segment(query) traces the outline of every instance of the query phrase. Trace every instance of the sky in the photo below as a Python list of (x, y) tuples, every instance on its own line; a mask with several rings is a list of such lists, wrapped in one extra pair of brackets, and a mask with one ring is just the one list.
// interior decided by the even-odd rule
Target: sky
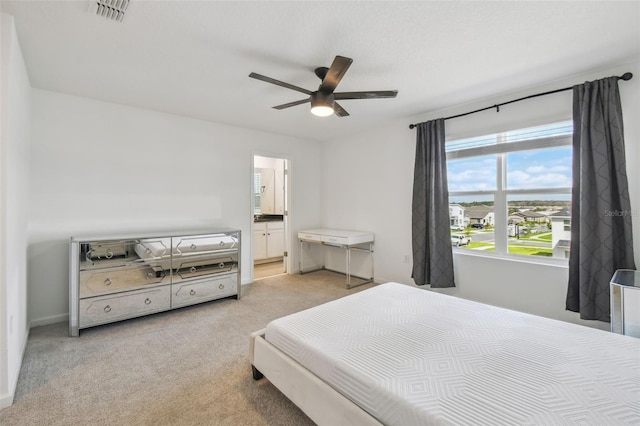
[[(515, 152), (506, 155), (506, 173), (507, 189), (557, 188), (564, 187), (571, 187), (572, 173), (572, 147), (558, 147), (546, 149)], [(496, 180), (496, 155), (484, 156), (452, 160), (447, 163), (449, 191), (495, 190), (497, 185)]]
[[(533, 149), (506, 153), (506, 189), (533, 189), (570, 188), (572, 184), (572, 149), (570, 145), (540, 149)], [(447, 161), (449, 192), (462, 191), (488, 191), (497, 189), (496, 175), (497, 165), (497, 154), (492, 154), (451, 160)], [(571, 123), (567, 122), (506, 133), (510, 141), (517, 142), (554, 136), (571, 134)], [(456, 145), (463, 149), (481, 146), (496, 146), (496, 134), (454, 142), (447, 146)], [(544, 195), (534, 197), (530, 196), (518, 199), (570, 199), (569, 193), (560, 196)], [(470, 201), (467, 196), (464, 201)]]

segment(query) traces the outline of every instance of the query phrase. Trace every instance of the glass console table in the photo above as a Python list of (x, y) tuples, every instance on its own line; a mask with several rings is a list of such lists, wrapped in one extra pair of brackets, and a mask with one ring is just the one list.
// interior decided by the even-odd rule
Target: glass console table
[[(319, 228), (300, 231), (298, 237), (300, 245), (299, 269), (301, 274), (315, 271), (321, 269), (327, 269), (324, 265), (309, 270), (304, 268), (304, 243), (312, 243), (341, 248), (345, 250), (346, 259), (345, 262), (346, 288), (350, 289), (357, 286), (372, 282), (374, 278), (373, 263), (374, 241), (374, 234), (367, 232)], [(370, 259), (370, 272), (369, 276), (363, 277), (359, 277), (351, 273), (351, 251), (357, 251), (366, 253)], [(352, 281), (352, 277), (357, 278), (359, 282), (356, 283)]]
[(640, 337), (640, 274), (638, 271), (626, 269), (616, 270), (610, 282), (611, 314), (611, 331), (615, 333), (633, 336)]

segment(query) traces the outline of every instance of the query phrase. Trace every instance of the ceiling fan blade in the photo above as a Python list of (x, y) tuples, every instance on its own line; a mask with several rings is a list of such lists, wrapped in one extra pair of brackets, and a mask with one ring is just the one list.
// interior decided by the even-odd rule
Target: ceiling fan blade
[(318, 90), (327, 93), (332, 93), (335, 89), (341, 80), (353, 61), (352, 59), (340, 56), (336, 56), (333, 62), (327, 72)]
[(283, 87), (300, 92), (310, 95), (312, 92), (303, 88), (287, 83), (268, 77), (253, 72), (249, 74), (249, 77), (266, 82)]
[(281, 110), (282, 109), (288, 108), (294, 106), (299, 105), (310, 102), (310, 98), (307, 98), (307, 99), (296, 101), (280, 105), (272, 107), (275, 109)]
[(391, 91), (378, 91), (356, 92), (346, 92), (334, 93), (335, 99), (339, 100), (354, 99), (365, 99), (388, 98), (395, 98), (398, 92), (396, 89)]
[(341, 117), (345, 117), (350, 115), (349, 113), (336, 102), (334, 102), (334, 112), (336, 116)]

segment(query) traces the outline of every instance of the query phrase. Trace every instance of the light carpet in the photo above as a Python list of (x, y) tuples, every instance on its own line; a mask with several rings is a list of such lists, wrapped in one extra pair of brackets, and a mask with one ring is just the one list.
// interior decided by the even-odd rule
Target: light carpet
[(68, 323), (61, 323), (33, 328), (30, 333), (13, 405), (0, 412), (0, 425), (313, 425), (312, 421), (265, 379), (256, 382), (252, 378), (248, 356), (249, 334), (262, 328), (273, 319), (363, 290), (375, 284), (370, 284), (346, 290), (344, 276), (325, 271), (301, 275), (282, 275), (264, 279), (243, 287), (242, 299), (225, 299), (150, 316), (83, 330), (78, 338), (68, 337)]

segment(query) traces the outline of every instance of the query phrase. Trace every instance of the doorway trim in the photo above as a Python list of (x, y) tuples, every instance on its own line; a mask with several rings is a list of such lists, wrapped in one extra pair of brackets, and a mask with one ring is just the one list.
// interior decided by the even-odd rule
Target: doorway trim
[(250, 241), (249, 248), (249, 261), (251, 282), (255, 282), (254, 265), (255, 261), (254, 256), (255, 251), (254, 248), (255, 243), (254, 238), (254, 209), (255, 211), (254, 186), (255, 156), (284, 160), (286, 175), (284, 178), (285, 187), (284, 185), (284, 213), (283, 217), (284, 227), (284, 250), (287, 254), (283, 259), (284, 269), (286, 274), (290, 274), (292, 270), (292, 255), (291, 250), (292, 246), (291, 242), (292, 204), (291, 190), (292, 186), (292, 158), (288, 155), (283, 154), (256, 150), (258, 151), (252, 151), (250, 161), (250, 206), (249, 215), (250, 227), (249, 237)]

